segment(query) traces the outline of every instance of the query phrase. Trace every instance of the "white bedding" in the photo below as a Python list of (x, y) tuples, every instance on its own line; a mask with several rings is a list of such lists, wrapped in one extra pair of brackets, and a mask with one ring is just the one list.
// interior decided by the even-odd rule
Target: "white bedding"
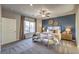
[[(46, 39), (44, 40), (48, 39), (46, 40), (54, 40), (56, 44), (59, 44), (60, 39), (61, 40), (60, 36), (61, 38), (61, 34), (50, 33), (44, 32), (45, 33), (40, 33), (40, 39), (42, 40)], [(56, 37), (56, 35), (57, 35), (57, 36)]]
[[(48, 43), (48, 41), (53, 41), (55, 44), (59, 44), (59, 43), (61, 39), (60, 36), (61, 38), (61, 34), (52, 33), (45, 32), (41, 33), (35, 33), (38, 35), (36, 36), (40, 38), (36, 40), (39, 41), (40, 39), (40, 41)], [(49, 42), (49, 43), (50, 43), (51, 42)]]

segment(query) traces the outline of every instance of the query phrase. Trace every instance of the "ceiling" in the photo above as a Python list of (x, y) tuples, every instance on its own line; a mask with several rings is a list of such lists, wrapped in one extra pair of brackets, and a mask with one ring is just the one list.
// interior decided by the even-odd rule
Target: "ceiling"
[(3, 4), (2, 7), (4, 9), (11, 10), (20, 14), (23, 15), (32, 17), (37, 18), (39, 14), (38, 11), (42, 8), (47, 9), (51, 12), (50, 17), (62, 16), (63, 15), (73, 13), (74, 9), (74, 5), (70, 4), (33, 4), (32, 6), (29, 4)]

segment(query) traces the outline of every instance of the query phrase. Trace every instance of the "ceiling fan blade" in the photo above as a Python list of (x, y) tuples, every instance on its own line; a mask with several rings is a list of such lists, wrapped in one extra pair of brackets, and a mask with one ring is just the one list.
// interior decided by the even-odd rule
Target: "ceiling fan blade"
[(50, 15), (50, 13), (47, 13), (46, 16), (49, 17)]
[(49, 17), (51, 16), (47, 16), (45, 17)]
[(46, 15), (50, 15), (50, 13), (46, 13)]

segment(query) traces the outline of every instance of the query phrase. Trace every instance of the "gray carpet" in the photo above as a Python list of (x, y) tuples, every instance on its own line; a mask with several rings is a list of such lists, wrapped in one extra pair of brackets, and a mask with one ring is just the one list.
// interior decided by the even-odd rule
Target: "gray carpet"
[(56, 52), (52, 49), (48, 48), (45, 46), (41, 44), (32, 42), (32, 39), (28, 39), (20, 41), (6, 45), (2, 46), (1, 49), (1, 53), (4, 54), (54, 54), (58, 52)]
[(79, 50), (76, 46), (72, 41), (69, 41), (61, 40), (60, 44), (61, 42), (61, 44), (57, 46), (57, 45), (52, 47), (51, 49), (51, 47), (47, 47), (46, 45), (41, 43), (37, 43), (33, 42), (31, 38), (29, 39), (27, 39), (16, 42), (5, 45), (1, 46), (1, 53), (4, 54), (56, 54), (61, 53), (66, 54), (64, 53), (69, 54), (75, 53), (73, 54), (75, 54), (79, 53)]

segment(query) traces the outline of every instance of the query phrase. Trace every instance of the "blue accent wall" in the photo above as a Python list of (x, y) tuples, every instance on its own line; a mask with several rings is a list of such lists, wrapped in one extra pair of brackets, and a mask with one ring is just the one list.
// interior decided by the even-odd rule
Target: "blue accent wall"
[(75, 14), (71, 14), (71, 15), (62, 16), (54, 18), (53, 18), (42, 20), (42, 27), (46, 28), (44, 29), (47, 30), (48, 25), (49, 27), (48, 21), (50, 20), (54, 20), (52, 21), (56, 20), (59, 24), (60, 27), (61, 25), (61, 31), (63, 32), (65, 29), (65, 27), (70, 25), (71, 27), (72, 25), (72, 33), (75, 38)]

